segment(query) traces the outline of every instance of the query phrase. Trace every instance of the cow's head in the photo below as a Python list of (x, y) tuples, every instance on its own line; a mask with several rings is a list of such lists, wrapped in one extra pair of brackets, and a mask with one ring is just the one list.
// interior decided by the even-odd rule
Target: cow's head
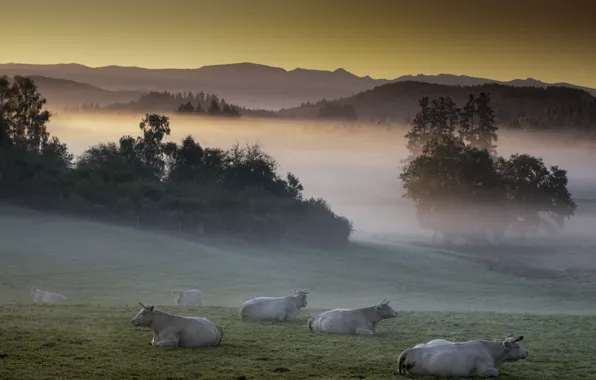
[(386, 299), (382, 300), (379, 304), (375, 305), (375, 310), (380, 314), (383, 319), (396, 318), (399, 314), (393, 309), (389, 306), (389, 301)]
[(298, 290), (294, 290), (294, 294), (293, 296), (296, 301), (296, 306), (299, 308), (305, 308), (307, 305), (307, 295), (310, 292), (306, 291)]
[(142, 308), (137, 314), (130, 322), (135, 326), (150, 327), (153, 321), (154, 316), (155, 308), (154, 306), (149, 306), (143, 305), (140, 301), (139, 303)]
[(520, 335), (517, 339), (510, 336), (503, 341), (503, 345), (505, 354), (505, 361), (510, 362), (528, 358), (528, 351), (523, 348), (519, 342), (525, 338)]

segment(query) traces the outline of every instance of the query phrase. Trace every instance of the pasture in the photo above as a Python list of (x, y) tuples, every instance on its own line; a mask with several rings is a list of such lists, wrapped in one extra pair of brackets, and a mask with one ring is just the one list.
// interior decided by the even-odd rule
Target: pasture
[[(501, 366), (501, 377), (512, 379), (559, 379), (596, 378), (593, 354), (596, 350), (596, 285), (591, 276), (527, 276), (495, 270), (492, 266), (462, 254), (433, 250), (411, 242), (355, 243), (347, 249), (329, 252), (291, 248), (213, 247), (156, 233), (1, 206), (0, 217), (0, 379), (93, 379), (97, 378), (162, 379), (264, 379), (268, 378), (375, 379), (395, 378), (397, 354), (407, 347), (439, 337), (454, 340), (503, 338), (510, 333), (526, 336), (522, 344), (531, 354), (526, 361)], [(221, 347), (210, 349), (163, 349), (150, 346), (151, 330), (131, 326), (130, 319), (139, 311), (138, 301), (156, 305), (163, 310), (186, 315), (199, 314), (224, 327), (225, 333)], [(323, 309), (360, 307), (378, 302), (388, 297), (391, 306), (401, 314), (398, 318), (380, 323), (375, 336), (338, 336), (310, 333), (305, 324), (308, 317)], [(283, 296), (298, 288), (309, 290), (309, 305), (301, 312), (299, 323), (240, 323), (236, 308), (247, 299), (261, 295)], [(170, 290), (201, 288), (204, 292), (204, 308), (174, 307)], [(29, 291), (32, 287), (65, 294), (69, 299), (68, 305), (32, 306)]]
[(135, 306), (52, 306), (4, 305), (0, 308), (2, 322), (0, 329), (0, 379), (99, 379), (103, 378), (140, 379), (263, 379), (272, 378), (299, 379), (395, 379), (397, 356), (401, 350), (437, 336), (460, 340), (475, 337), (502, 338), (512, 329), (526, 337), (522, 344), (530, 353), (528, 360), (502, 365), (501, 377), (508, 379), (592, 379), (596, 371), (593, 355), (596, 350), (596, 318), (584, 316), (541, 316), (482, 313), (406, 312), (396, 320), (381, 322), (375, 336), (343, 336), (311, 333), (304, 325), (312, 310), (303, 313), (299, 322), (285, 323), (243, 323), (238, 320), (236, 309), (215, 307), (185, 308), (163, 307), (166, 311), (204, 316), (221, 325), (225, 331), (222, 347), (198, 349), (157, 348), (150, 345), (151, 333), (149, 329), (132, 327), (130, 320), (141, 307)]

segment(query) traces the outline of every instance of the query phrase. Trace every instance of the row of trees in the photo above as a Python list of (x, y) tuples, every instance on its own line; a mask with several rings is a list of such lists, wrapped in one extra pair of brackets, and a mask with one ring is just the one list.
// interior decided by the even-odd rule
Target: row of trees
[(459, 237), (469, 242), (486, 242), (489, 235), (501, 239), (506, 231), (513, 226), (524, 235), (543, 229), (553, 231), (564, 225), (564, 221), (574, 215), (577, 206), (567, 188), (567, 172), (557, 166), (547, 167), (541, 158), (525, 154), (515, 154), (507, 159), (497, 155), (496, 147), (498, 130), (494, 123), (494, 113), (490, 105), (490, 94), (483, 93), (476, 97), (471, 94), (467, 102), (461, 109), (448, 97), (440, 97), (431, 101), (428, 97), (420, 99), (420, 110), (414, 119), (411, 130), (405, 136), (410, 154), (400, 175), (405, 192), (404, 196), (415, 203), (419, 223), (422, 228), (441, 233), (445, 242), (450, 242)]
[(250, 241), (267, 242), (283, 240), (324, 247), (344, 245), (353, 231), (350, 221), (333, 213), (324, 199), (302, 198), (303, 187), (297, 177), (290, 173), (283, 177), (278, 174), (276, 161), (257, 145), (235, 146), (228, 150), (202, 146), (189, 135), (180, 143), (164, 141), (171, 131), (168, 117), (156, 114), (147, 114), (139, 124), (140, 137), (124, 136), (117, 142), (98, 144), (87, 149), (76, 161), (65, 144), (55, 137), (51, 138), (45, 127), (51, 115), (43, 109), (45, 101), (30, 79), (17, 76), (10, 82), (7, 77), (0, 78), (0, 196), (3, 200), (41, 208), (46, 208), (146, 227), (157, 228), (188, 235), (233, 235)]
[(241, 114), (242, 108), (236, 105), (230, 104), (215, 94), (200, 92), (195, 96), (192, 92), (184, 93), (173, 93), (166, 91), (161, 92), (155, 91), (151, 91), (144, 94), (136, 101), (123, 104), (119, 103), (110, 104), (105, 107), (106, 110), (115, 110), (138, 111), (150, 113), (163, 113), (176, 112), (187, 113), (191, 112), (196, 113), (204, 113), (214, 115), (239, 116)]
[(189, 101), (181, 104), (177, 109), (177, 113), (196, 114), (207, 114), (211, 116), (217, 116), (240, 117), (240, 107), (228, 104), (224, 99), (219, 99), (215, 94), (209, 103), (208, 107), (204, 108), (199, 101), (195, 106)]

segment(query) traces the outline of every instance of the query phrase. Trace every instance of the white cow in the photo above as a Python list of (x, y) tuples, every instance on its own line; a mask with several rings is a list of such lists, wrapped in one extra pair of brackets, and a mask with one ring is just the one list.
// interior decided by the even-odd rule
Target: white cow
[(63, 295), (58, 293), (54, 293), (37, 289), (35, 289), (30, 291), (34, 298), (33, 302), (43, 304), (59, 304), (67, 302), (67, 297)]
[(176, 305), (202, 305), (203, 301), (203, 292), (199, 289), (190, 289), (192, 290), (176, 291), (171, 292), (175, 299)]
[(244, 321), (248, 319), (262, 320), (293, 321), (297, 319), (300, 309), (307, 306), (307, 291), (297, 291), (295, 290), (292, 295), (281, 297), (258, 297), (247, 301), (239, 307), (239, 313), (240, 319)]
[(384, 300), (377, 304), (372, 306), (353, 309), (335, 309), (318, 314), (310, 318), (307, 323), (308, 328), (312, 331), (317, 332), (345, 334), (373, 335), (379, 322), (385, 319), (396, 318), (399, 314), (388, 305), (389, 300)]
[[(425, 347), (434, 346), (446, 344), (451, 344), (464, 343), (462, 342), (457, 342), (451, 341), (444, 339), (435, 339), (425, 343), (420, 343), (413, 347), (416, 348), (427, 346)], [(499, 339), (495, 339), (492, 341), (496, 342), (500, 342), (503, 340)], [(506, 340), (513, 337), (512, 333), (505, 339)], [(517, 359), (511, 360), (507, 359), (504, 361), (517, 361)]]
[(528, 358), (528, 352), (518, 343), (524, 338), (521, 336), (516, 339), (509, 337), (503, 341), (475, 340), (464, 342), (451, 342), (443, 340), (434, 345), (425, 345), (404, 350), (398, 357), (398, 372), (401, 376), (407, 373), (414, 375), (465, 377), (471, 376), (490, 377), (495, 377), (499, 375), (498, 367), (504, 363)]
[(188, 317), (170, 314), (162, 311), (156, 310), (154, 306), (146, 306), (139, 302), (142, 308), (131, 321), (134, 326), (141, 327), (149, 327), (153, 332), (153, 337), (151, 343), (154, 346), (187, 347), (185, 348), (217, 346), (220, 345), (224, 333), (222, 328), (209, 320), (205, 318), (197, 317)]

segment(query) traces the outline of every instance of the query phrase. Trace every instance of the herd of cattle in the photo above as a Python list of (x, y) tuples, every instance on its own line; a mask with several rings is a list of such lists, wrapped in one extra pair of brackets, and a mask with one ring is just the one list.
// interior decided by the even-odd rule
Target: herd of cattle
[[(437, 339), (408, 348), (399, 354), (397, 362), (397, 370), (400, 375), (408, 373), (415, 375), (460, 377), (476, 376), (485, 377), (494, 377), (499, 375), (498, 367), (503, 363), (516, 361), (528, 358), (528, 353), (519, 343), (524, 337), (514, 338), (510, 336), (503, 340), (472, 340), (464, 342), (453, 342), (443, 339)], [(140, 304), (142, 308), (131, 321), (134, 326), (151, 328), (153, 335), (151, 342), (152, 346), (195, 347), (219, 346), (223, 338), (224, 331), (221, 327), (205, 318), (174, 315), (158, 310), (153, 306)], [(396, 318), (399, 314), (389, 306), (389, 301), (384, 300), (375, 305), (353, 309), (333, 309), (313, 316), (307, 320), (307, 328), (313, 332), (343, 334), (373, 335), (379, 322), (386, 319)], [(258, 297), (247, 301), (239, 307), (239, 316), (242, 321), (252, 320), (293, 321), (297, 320), (300, 309), (307, 307), (307, 291), (294, 291), (292, 295), (281, 297)], [(202, 305), (203, 295), (200, 289), (172, 292), (176, 305)], [(63, 295), (35, 289), (32, 293), (35, 303), (64, 303), (68, 299)]]

